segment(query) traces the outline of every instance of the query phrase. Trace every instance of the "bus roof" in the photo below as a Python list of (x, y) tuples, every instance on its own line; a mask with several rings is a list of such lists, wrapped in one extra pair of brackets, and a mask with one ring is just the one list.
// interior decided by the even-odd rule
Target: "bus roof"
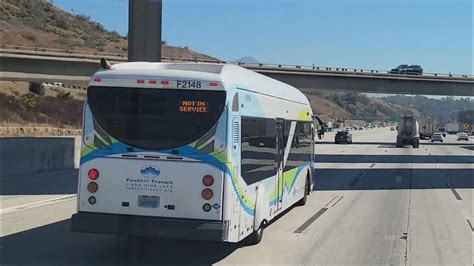
[(287, 99), (309, 105), (308, 100), (301, 91), (287, 84), (233, 64), (197, 63), (162, 63), (140, 62), (131, 62), (129, 63), (121, 63), (113, 65), (110, 70), (102, 70), (95, 73), (89, 85), (100, 85), (93, 81), (101, 80), (100, 86), (121, 86), (125, 87), (136, 83), (124, 82), (127, 80), (134, 81), (138, 79), (147, 80), (192, 80), (201, 81), (220, 82), (225, 85), (219, 89), (235, 87), (275, 97)]

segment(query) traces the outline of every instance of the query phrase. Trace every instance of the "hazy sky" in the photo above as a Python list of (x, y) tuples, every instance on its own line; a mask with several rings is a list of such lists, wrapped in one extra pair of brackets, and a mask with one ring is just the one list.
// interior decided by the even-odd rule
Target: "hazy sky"
[[(188, 46), (192, 49), (225, 60), (233, 60), (246, 56), (252, 56), (261, 62), (273, 63), (346, 67), (386, 70), (403, 63), (422, 65), (426, 72), (473, 74), (473, 23), (472, 19), (474, 11), (472, 0), (393, 0), (389, 1), (375, 0), (260, 0), (163, 0), (163, 38), (170, 44), (180, 46)], [(125, 35), (128, 30), (128, 0), (54, 0), (54, 4), (69, 12), (90, 15), (93, 20), (100, 22), (110, 29)]]

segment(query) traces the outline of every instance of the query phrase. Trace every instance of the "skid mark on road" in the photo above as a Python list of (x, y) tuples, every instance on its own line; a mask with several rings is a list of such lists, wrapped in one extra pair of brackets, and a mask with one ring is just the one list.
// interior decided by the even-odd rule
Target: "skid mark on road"
[(327, 207), (331, 202), (335, 200), (338, 196), (337, 195), (333, 197), (329, 202), (325, 204), (325, 207)]
[(295, 230), (294, 233), (301, 233), (307, 228), (323, 214), (329, 209), (327, 208), (321, 208), (316, 214), (311, 217)]
[(474, 232), (474, 228), (471, 223), (469, 219), (467, 219), (467, 222), (472, 232)]
[[(327, 211), (341, 201), (344, 196), (340, 196), (336, 195), (335, 197), (331, 199), (328, 203), (325, 204), (325, 207), (324, 207), (319, 210), (312, 216), (308, 219), (295, 230), (294, 233), (302, 233), (314, 222), (319, 218)], [(336, 199), (338, 199), (330, 206), (332, 207), (328, 207), (329, 203), (330, 204)]]
[(331, 207), (333, 207), (341, 201), (344, 196), (341, 196), (336, 202), (331, 205)]
[(461, 196), (458, 193), (455, 188), (452, 184), (452, 183), (448, 181), (449, 182), (445, 182), (446, 185), (449, 189), (450, 187), (451, 192), (452, 192), (457, 200), (462, 200)]

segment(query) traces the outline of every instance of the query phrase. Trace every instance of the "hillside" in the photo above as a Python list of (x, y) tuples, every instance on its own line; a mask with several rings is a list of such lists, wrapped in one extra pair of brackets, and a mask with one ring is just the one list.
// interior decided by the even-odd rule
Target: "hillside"
[(474, 123), (472, 116), (466, 117), (466, 114), (471, 114), (474, 110), (474, 101), (469, 98), (462, 98), (446, 97), (439, 99), (435, 99), (422, 96), (406, 96), (399, 95), (395, 96), (382, 97), (382, 100), (389, 103), (410, 108), (415, 108), (425, 115), (426, 117), (430, 117), (438, 121), (438, 124), (442, 125), (448, 123), (456, 121), (463, 123), (467, 123), (471, 124)]
[(349, 120), (357, 120), (370, 122), (379, 121), (397, 121), (400, 115), (406, 114), (413, 115), (416, 117), (421, 117), (422, 115), (419, 111), (413, 108), (403, 106), (387, 102), (381, 99), (371, 98), (359, 93), (333, 92), (328, 92), (320, 91), (316, 92), (312, 91), (304, 91), (309, 100), (314, 110), (315, 114), (324, 116), (326, 121)]
[[(0, 0), (0, 45), (13, 45), (78, 50), (94, 52), (127, 53), (127, 39), (116, 32), (107, 30), (99, 23), (91, 21), (89, 16), (81, 15), (75, 15), (64, 11), (58, 8), (47, 1), (35, 0)], [(199, 59), (204, 60), (216, 60), (213, 57), (193, 51), (187, 47), (177, 47), (164, 44), (162, 47), (162, 56), (169, 57), (175, 57)]]

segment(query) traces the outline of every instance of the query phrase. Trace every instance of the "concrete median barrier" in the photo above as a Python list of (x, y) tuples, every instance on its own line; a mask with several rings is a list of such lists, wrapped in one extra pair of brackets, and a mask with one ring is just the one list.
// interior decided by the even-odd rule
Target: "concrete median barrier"
[(21, 175), (38, 173), (52, 171), (78, 168), (80, 155), (80, 142), (81, 140), (79, 136), (73, 137), (36, 137), (14, 138), (0, 138), (0, 177)]

